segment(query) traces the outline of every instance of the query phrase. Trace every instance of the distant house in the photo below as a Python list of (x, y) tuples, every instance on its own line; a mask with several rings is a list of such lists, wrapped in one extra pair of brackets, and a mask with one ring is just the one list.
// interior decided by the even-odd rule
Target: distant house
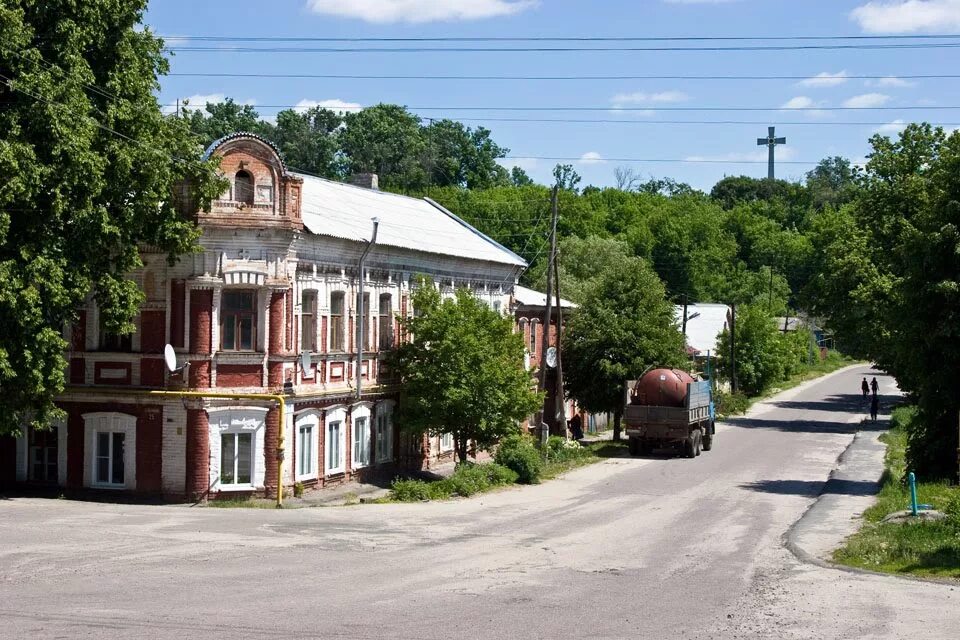
[[(730, 319), (730, 306), (723, 304), (703, 303), (687, 304), (686, 333), (686, 342), (688, 354), (695, 358), (706, 358), (708, 354), (716, 356), (718, 349), (717, 345), (720, 334), (728, 327)], [(683, 305), (675, 305), (675, 315), (678, 326), (683, 327), (683, 319), (684, 309)]]

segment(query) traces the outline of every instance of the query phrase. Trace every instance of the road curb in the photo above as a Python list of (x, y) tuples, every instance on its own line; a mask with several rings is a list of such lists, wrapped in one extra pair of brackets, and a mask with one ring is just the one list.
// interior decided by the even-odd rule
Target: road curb
[[(805, 525), (805, 521), (817, 507), (826, 494), (825, 492), (831, 480), (834, 480), (840, 465), (858, 445), (863, 446), (865, 432), (857, 431), (852, 440), (837, 458), (836, 465), (829, 475), (820, 493), (804, 512), (798, 520), (793, 523), (781, 537), (783, 545), (801, 562), (818, 566), (822, 568), (835, 570), (853, 574), (890, 578), (915, 582), (930, 583), (957, 587), (957, 581), (943, 578), (915, 576), (883, 572), (840, 564), (820, 557), (804, 549), (797, 540), (799, 530)], [(878, 486), (884, 470), (882, 465), (876, 476)], [(846, 536), (838, 542), (837, 549), (844, 542)], [(861, 529), (864, 523), (861, 517), (861, 523), (857, 530)]]

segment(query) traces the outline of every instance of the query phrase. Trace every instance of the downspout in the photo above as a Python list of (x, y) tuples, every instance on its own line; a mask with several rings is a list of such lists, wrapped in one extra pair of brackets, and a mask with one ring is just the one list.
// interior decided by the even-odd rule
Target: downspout
[(362, 363), (365, 333), (365, 318), (363, 298), (364, 296), (364, 268), (366, 257), (376, 241), (379, 222), (377, 217), (372, 218), (373, 226), (372, 238), (367, 242), (359, 260), (359, 289), (357, 307), (357, 352), (356, 375), (356, 396), (357, 400), (361, 400), (362, 374)]

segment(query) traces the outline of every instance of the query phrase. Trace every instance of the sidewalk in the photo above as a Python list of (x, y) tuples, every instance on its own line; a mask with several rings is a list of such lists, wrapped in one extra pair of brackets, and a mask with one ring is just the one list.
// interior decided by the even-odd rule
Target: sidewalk
[(833, 550), (840, 547), (846, 538), (860, 529), (862, 512), (872, 505), (880, 488), (880, 478), (883, 472), (886, 447), (878, 438), (882, 432), (870, 431), (860, 431), (838, 460), (838, 465), (831, 474), (822, 492), (813, 504), (785, 535), (785, 545), (801, 560), (823, 566), (840, 567), (832, 564), (830, 556)]

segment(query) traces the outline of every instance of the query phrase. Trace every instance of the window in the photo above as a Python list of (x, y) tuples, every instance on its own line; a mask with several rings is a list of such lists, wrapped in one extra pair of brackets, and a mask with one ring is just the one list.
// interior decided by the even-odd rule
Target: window
[(305, 425), (298, 427), (297, 454), (297, 476), (305, 476), (313, 473), (313, 437), (314, 425)]
[(370, 440), (371, 442), (369, 423), (369, 417), (364, 416), (362, 417), (355, 417), (353, 425), (353, 467), (357, 468), (366, 466), (370, 464)]
[(111, 352), (122, 352), (127, 353), (132, 352), (132, 334), (119, 334), (113, 333), (107, 330), (105, 321), (103, 315), (99, 315), (99, 350)]
[(252, 175), (248, 172), (244, 170), (240, 170), (235, 174), (234, 185), (234, 200), (248, 204), (253, 204), (254, 198), (254, 184)]
[(52, 483), (57, 483), (59, 479), (58, 468), (59, 443), (58, 442), (60, 429), (66, 428), (55, 426), (47, 431), (30, 430), (27, 434), (30, 440), (30, 480), (37, 482)]
[(326, 448), (326, 469), (327, 473), (341, 472), (344, 470), (343, 447), (343, 440), (345, 435), (343, 427), (343, 420), (332, 420), (327, 423), (325, 444)]
[(221, 349), (225, 351), (253, 351), (256, 338), (256, 293), (252, 291), (224, 291), (222, 295), (220, 315), (221, 321)]
[(379, 299), (379, 324), (378, 328), (379, 338), (379, 348), (382, 350), (390, 350), (393, 346), (393, 326), (392, 303), (392, 298), (390, 294), (382, 294)]
[(96, 431), (95, 436), (95, 444), (96, 448), (95, 455), (95, 484), (104, 485), (123, 486), (125, 482), (124, 477), (124, 454), (125, 432)]
[(330, 307), (330, 351), (335, 352), (340, 352), (344, 351), (344, 292), (335, 292), (331, 294)]
[(531, 354), (535, 354), (537, 349), (536, 350), (537, 342), (537, 330), (536, 332), (537, 323), (532, 321), (529, 325), (530, 332), (529, 333), (529, 350)]
[(312, 352), (316, 351), (316, 338), (317, 332), (316, 319), (317, 295), (316, 291), (311, 290), (302, 292), (301, 307), (301, 351)]
[[(370, 298), (368, 293), (363, 293), (363, 309), (362, 311), (364, 320), (363, 325), (363, 350), (366, 351), (370, 349), (370, 320), (371, 316), (370, 309)], [(360, 310), (360, 299), (358, 294), (357, 298), (356, 315), (357, 319), (356, 328), (358, 334), (361, 328), (359, 320)]]
[(441, 435), (440, 442), (440, 449), (445, 452), (453, 450), (454, 446), (454, 441), (452, 433), (445, 433)]
[(375, 455), (377, 463), (391, 460), (393, 456), (393, 434), (392, 411), (389, 405), (380, 405), (376, 413), (375, 428)]
[(221, 442), (220, 484), (223, 486), (252, 485), (253, 451), (253, 434), (249, 432), (238, 432), (236, 433), (221, 433)]

